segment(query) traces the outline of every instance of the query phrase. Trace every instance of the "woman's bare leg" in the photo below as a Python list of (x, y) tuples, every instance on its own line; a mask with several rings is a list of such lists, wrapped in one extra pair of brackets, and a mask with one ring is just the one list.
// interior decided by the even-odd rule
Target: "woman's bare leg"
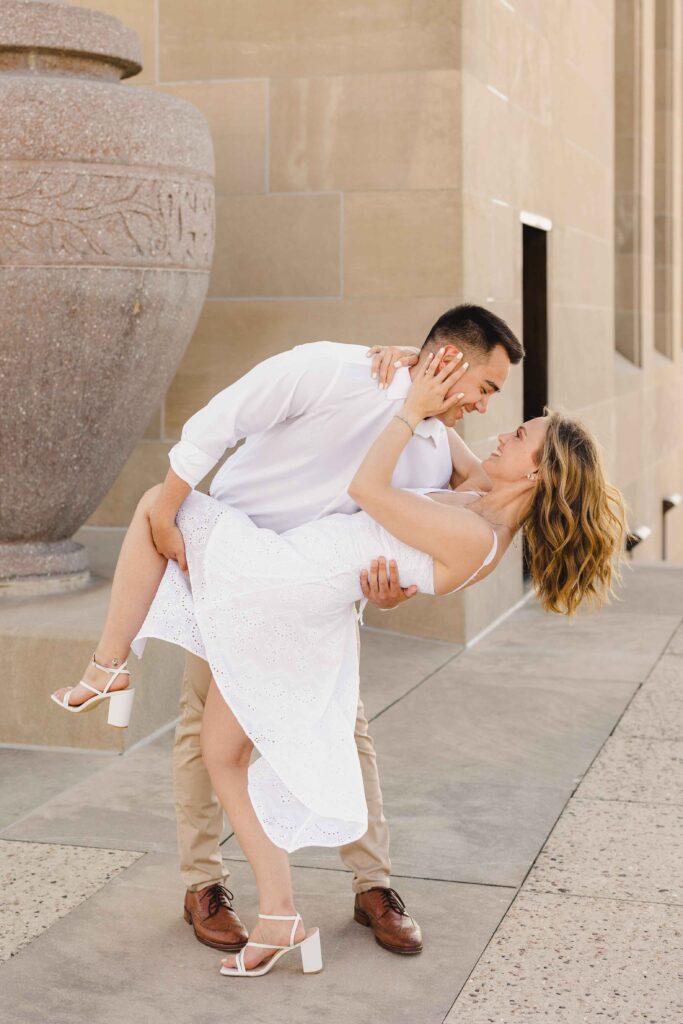
[[(248, 794), (247, 771), (253, 746), (218, 689), (216, 682), (212, 680), (207, 697), (202, 724), (201, 739), (202, 755), (214, 788), (229, 817), (240, 845), (255, 875), (259, 899), (259, 912), (265, 914), (296, 915), (289, 862), (286, 852), (271, 841), (262, 828)], [(254, 941), (288, 945), (293, 922), (260, 920), (249, 935)], [(275, 950), (248, 947), (245, 953), (245, 966), (249, 969), (273, 954)], [(305, 929), (300, 921), (293, 941), (299, 941), (305, 936)], [(235, 966), (235, 956), (228, 956), (222, 962), (227, 966)]]
[[(95, 655), (99, 664), (110, 667), (115, 658), (120, 665), (128, 657), (131, 642), (144, 621), (167, 565), (167, 559), (156, 550), (153, 542), (148, 512), (156, 499), (161, 484), (146, 491), (139, 502), (122, 544), (113, 579), (110, 603), (104, 628), (95, 650)], [(103, 689), (110, 677), (96, 668), (91, 661), (81, 677), (98, 689)], [(77, 685), (69, 696), (69, 704), (76, 705), (91, 697), (92, 693), (83, 687)], [(128, 686), (129, 676), (121, 674), (112, 684), (112, 691)], [(61, 699), (63, 688), (55, 692)]]

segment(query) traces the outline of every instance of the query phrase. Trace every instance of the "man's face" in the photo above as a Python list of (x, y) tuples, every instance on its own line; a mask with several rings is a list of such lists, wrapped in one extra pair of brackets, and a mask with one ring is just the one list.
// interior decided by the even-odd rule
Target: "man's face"
[[(452, 426), (466, 414), (476, 411), (484, 415), (487, 409), (490, 397), (501, 390), (508, 378), (510, 366), (510, 360), (503, 346), (497, 344), (485, 358), (477, 355), (469, 359), (470, 364), (467, 371), (454, 386), (449, 394), (463, 392), (465, 396), (461, 403), (437, 417), (447, 426)], [(452, 361), (460, 350), (456, 345), (447, 344), (441, 361)], [(463, 360), (468, 362), (468, 356), (464, 355)]]

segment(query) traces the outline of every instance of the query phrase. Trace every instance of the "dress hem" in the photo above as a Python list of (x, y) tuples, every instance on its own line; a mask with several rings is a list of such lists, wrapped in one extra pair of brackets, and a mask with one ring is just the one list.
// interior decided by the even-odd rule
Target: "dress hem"
[[(342, 843), (334, 842), (320, 842), (296, 846), (291, 844), (284, 846), (278, 841), (263, 821), (259, 818), (259, 822), (269, 840), (289, 854), (301, 849), (318, 847), (325, 848), (341, 847), (358, 840), (367, 832), (368, 824), (367, 817), (363, 825), (363, 830), (345, 839)], [(211, 669), (212, 677), (224, 701), (257, 752), (272, 767), (272, 763), (265, 755), (253, 740), (244, 725), (239, 715), (231, 705), (217, 679), (216, 674), (209, 657), (204, 654), (198, 656), (205, 660)], [(142, 635), (138, 634), (135, 639), (145, 640), (145, 647), (147, 639), (156, 639), (173, 645), (192, 654), (197, 653), (181, 642), (151, 633), (146, 633)], [(309, 809), (309, 814), (306, 820), (297, 830), (298, 836), (312, 816), (321, 813), (309, 807), (287, 784), (288, 791), (305, 806)], [(131, 643), (131, 649), (140, 661), (144, 652), (144, 645), (139, 656)], [(254, 802), (250, 793), (250, 801), (254, 807)], [(338, 821), (352, 820), (339, 818)], [(248, 782), (248, 792), (250, 787)]]

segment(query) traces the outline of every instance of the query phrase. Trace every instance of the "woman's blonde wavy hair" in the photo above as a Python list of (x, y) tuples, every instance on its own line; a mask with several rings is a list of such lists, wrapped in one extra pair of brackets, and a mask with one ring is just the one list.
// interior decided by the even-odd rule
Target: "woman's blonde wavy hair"
[(582, 424), (558, 412), (544, 409), (548, 422), (545, 441), (537, 456), (539, 482), (534, 494), (531, 507), (521, 524), (526, 541), (531, 577), (542, 605), (547, 610), (571, 616), (584, 599), (599, 606), (610, 601), (615, 581), (620, 580), (619, 563), (622, 556), (626, 528), (624, 503), (620, 491), (606, 481), (600, 453), (596, 441)]

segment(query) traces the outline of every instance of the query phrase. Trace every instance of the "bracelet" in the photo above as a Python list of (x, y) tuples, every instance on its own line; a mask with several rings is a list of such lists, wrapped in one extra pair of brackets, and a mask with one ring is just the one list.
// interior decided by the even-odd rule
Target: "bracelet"
[(414, 435), (415, 432), (410, 423), (408, 420), (398, 414), (395, 414), (394, 418), (397, 418), (406, 424), (409, 428), (411, 430), (411, 434)]

